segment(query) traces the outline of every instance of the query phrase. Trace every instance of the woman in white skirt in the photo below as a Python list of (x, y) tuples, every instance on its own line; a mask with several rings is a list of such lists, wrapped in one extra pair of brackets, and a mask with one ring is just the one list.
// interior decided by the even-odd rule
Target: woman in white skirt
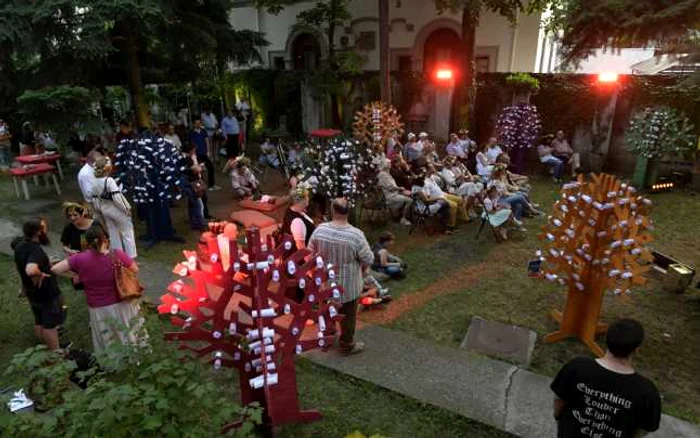
[(64, 275), (70, 272), (77, 273), (84, 285), (84, 290), (88, 305), (94, 353), (98, 353), (103, 351), (116, 341), (126, 345), (134, 345), (145, 340), (145, 332), (142, 332), (143, 319), (139, 313), (139, 300), (122, 301), (116, 288), (114, 269), (115, 260), (120, 261), (124, 268), (138, 273), (138, 266), (125, 252), (117, 249), (110, 251), (110, 241), (100, 225), (95, 224), (84, 234), (89, 249), (60, 262), (52, 267), (52, 273), (59, 275)]
[(131, 206), (114, 179), (110, 175), (113, 168), (108, 157), (99, 157), (95, 163), (95, 177), (92, 192), (95, 208), (98, 210), (105, 222), (109, 236), (112, 248), (125, 251), (130, 258), (136, 258), (137, 254), (135, 237), (131, 213)]

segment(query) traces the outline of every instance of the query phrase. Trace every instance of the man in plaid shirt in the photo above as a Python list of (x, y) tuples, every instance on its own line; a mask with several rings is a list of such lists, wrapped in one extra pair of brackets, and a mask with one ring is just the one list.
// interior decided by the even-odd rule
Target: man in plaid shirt
[(341, 354), (346, 355), (356, 354), (362, 352), (365, 346), (363, 342), (355, 342), (354, 339), (358, 302), (363, 286), (363, 273), (373, 262), (374, 256), (363, 232), (348, 223), (349, 206), (346, 199), (338, 198), (332, 202), (333, 221), (319, 225), (311, 236), (308, 247), (312, 252), (319, 253), (326, 263), (330, 263), (335, 267), (339, 284), (344, 288), (343, 304), (340, 312), (346, 317), (341, 321), (340, 350)]

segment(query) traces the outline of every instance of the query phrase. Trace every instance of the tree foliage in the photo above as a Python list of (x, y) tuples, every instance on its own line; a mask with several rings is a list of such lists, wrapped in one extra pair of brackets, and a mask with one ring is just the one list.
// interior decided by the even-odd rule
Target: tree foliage
[(630, 122), (626, 135), (626, 141), (630, 150), (634, 153), (650, 159), (659, 158), (667, 154), (672, 154), (682, 157), (694, 148), (696, 144), (696, 138), (693, 133), (693, 126), (685, 116), (671, 108), (665, 107), (648, 107), (636, 114)]
[(22, 0), (6, 0), (0, 8), (0, 61), (14, 59), (13, 68), (22, 68), (33, 77), (27, 88), (36, 88), (57, 85), (78, 85), (101, 88), (106, 85), (129, 84), (133, 101), (145, 115), (142, 84), (194, 80), (207, 71), (207, 65), (214, 64), (221, 67), (227, 62), (243, 63), (261, 59), (257, 49), (266, 43), (260, 34), (249, 31), (236, 32), (228, 23), (228, 12), (232, 6), (232, 0), (124, 0), (120, 1), (106, 0), (40, 0), (29, 2)]
[(698, 24), (700, 20), (700, 0), (557, 0), (549, 26), (553, 30), (561, 33), (561, 54), (565, 63), (574, 63), (591, 55), (598, 49), (603, 48), (619, 49), (627, 47), (639, 47), (651, 45), (665, 52), (688, 53), (699, 53), (698, 36)]

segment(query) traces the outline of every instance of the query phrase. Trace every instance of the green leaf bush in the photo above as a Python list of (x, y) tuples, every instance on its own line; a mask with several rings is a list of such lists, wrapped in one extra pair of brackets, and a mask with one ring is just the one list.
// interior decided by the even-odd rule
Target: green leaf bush
[[(242, 426), (228, 436), (252, 437), (255, 429), (262, 419), (262, 411), (258, 406), (240, 407), (234, 398), (236, 384), (230, 371), (214, 372), (197, 360), (184, 360), (184, 355), (164, 346), (157, 349), (116, 347), (100, 358), (103, 370), (93, 369), (79, 374), (81, 378), (90, 377), (87, 389), (82, 390), (68, 380), (68, 375), (77, 365), (40, 345), (14, 357), (4, 374), (23, 377), (18, 385), (46, 413), (11, 414), (4, 408), (0, 414), (0, 435), (21, 438), (78, 437), (82, 438), (95, 437), (105, 438), (129, 436), (146, 437), (185, 437), (196, 436), (211, 437), (220, 435), (222, 426), (242, 419)], [(3, 405), (10, 399), (6, 395)]]

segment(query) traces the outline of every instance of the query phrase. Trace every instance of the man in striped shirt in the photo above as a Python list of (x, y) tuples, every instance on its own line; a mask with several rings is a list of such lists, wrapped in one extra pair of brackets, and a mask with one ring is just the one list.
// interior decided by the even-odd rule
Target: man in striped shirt
[(312, 234), (308, 247), (313, 253), (319, 253), (325, 262), (333, 265), (336, 271), (338, 282), (344, 289), (341, 312), (345, 317), (341, 322), (341, 333), (339, 343), (341, 354), (346, 355), (357, 354), (364, 350), (364, 343), (354, 341), (355, 330), (358, 302), (363, 286), (363, 272), (372, 264), (374, 257), (370, 246), (361, 230), (349, 224), (348, 219), (349, 208), (347, 200), (339, 198), (332, 202), (333, 216), (333, 221), (319, 225)]

